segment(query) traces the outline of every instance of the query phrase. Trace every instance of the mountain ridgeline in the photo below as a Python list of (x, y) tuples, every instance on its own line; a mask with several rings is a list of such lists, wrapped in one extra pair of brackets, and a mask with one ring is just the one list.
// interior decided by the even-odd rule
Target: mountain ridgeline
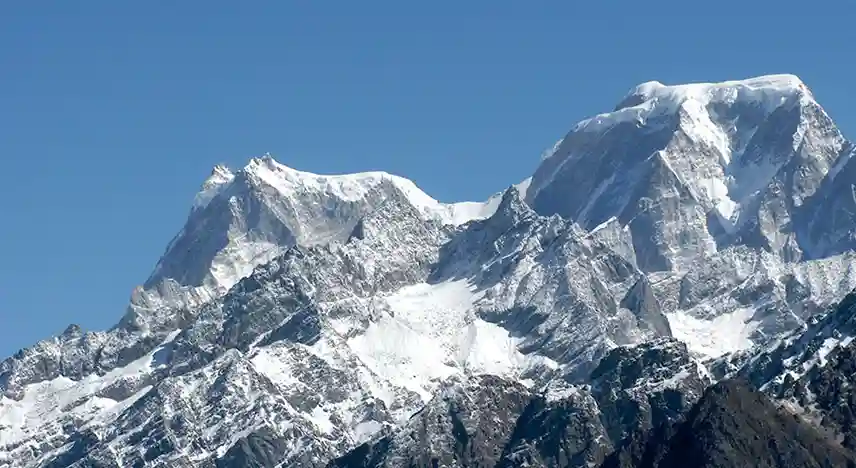
[(404, 178), (380, 172), (327, 176), (294, 170), (265, 155), (234, 171), (218, 165), (201, 187), (186, 221), (112, 329), (86, 332), (75, 325), (0, 362), (0, 468), (218, 467), (782, 467), (853, 467), (856, 459), (856, 293), (856, 215), (856, 151), (797, 76), (775, 75), (730, 82), (668, 86), (652, 81), (633, 88), (612, 111), (581, 121), (545, 155), (532, 176), (481, 202), (441, 203)]

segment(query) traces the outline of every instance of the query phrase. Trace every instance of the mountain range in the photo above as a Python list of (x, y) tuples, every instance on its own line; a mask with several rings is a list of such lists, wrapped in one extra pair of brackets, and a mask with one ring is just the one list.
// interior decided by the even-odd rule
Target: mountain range
[(772, 75), (737, 81), (667, 86), (654, 81), (634, 87), (611, 111), (579, 122), (544, 155), (533, 175), (481, 202), (440, 203), (404, 178), (380, 172), (322, 176), (295, 170), (265, 154), (236, 171), (217, 165), (193, 201), (188, 218), (113, 328), (86, 332), (71, 324), (62, 334), (23, 349), (0, 363), (0, 467), (487, 467), (856, 466), (855, 298), (856, 148), (840, 132), (803, 82), (793, 75)]

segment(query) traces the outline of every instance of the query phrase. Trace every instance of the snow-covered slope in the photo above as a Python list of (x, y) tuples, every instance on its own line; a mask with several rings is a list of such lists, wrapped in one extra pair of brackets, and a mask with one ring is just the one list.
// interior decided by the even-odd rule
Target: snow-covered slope
[[(409, 418), (427, 403), (426, 415), (447, 411), (449, 402), (467, 407), (483, 382), (492, 381), (536, 406), (518, 417), (539, 431), (501, 435), (516, 450), (502, 455), (510, 467), (525, 456), (549, 466), (553, 459), (534, 438), (557, 429), (547, 424), (570, 410), (584, 418), (567, 427), (602, 439), (573, 455), (593, 464), (624, 435), (676, 417), (696, 399), (710, 379), (697, 360), (732, 353), (716, 362), (733, 371), (751, 357), (749, 346), (771, 346), (783, 333), (810, 328), (807, 317), (834, 304), (856, 286), (852, 240), (855, 203), (842, 198), (856, 181), (851, 147), (799, 79), (786, 75), (715, 84), (668, 86), (652, 82), (635, 87), (613, 112), (582, 121), (544, 157), (534, 175), (483, 202), (439, 203), (404, 178), (378, 172), (325, 177), (291, 169), (265, 155), (235, 172), (218, 165), (195, 198), (187, 222), (167, 248), (148, 281), (135, 292), (126, 315), (108, 332), (84, 332), (75, 326), (0, 362), (0, 466), (245, 466), (320, 466), (360, 444), (379, 451), (378, 440), (397, 444), (388, 456), (419, 453), (420, 446), (408, 446), (407, 428), (456, 426)], [(573, 447), (582, 436), (564, 433), (554, 435)], [(476, 426), (490, 419), (466, 416)]]

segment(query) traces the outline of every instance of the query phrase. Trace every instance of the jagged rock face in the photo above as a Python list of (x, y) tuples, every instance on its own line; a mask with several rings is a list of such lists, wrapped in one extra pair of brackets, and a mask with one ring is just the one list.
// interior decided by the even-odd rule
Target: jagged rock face
[(849, 160), (851, 147), (797, 77), (783, 75), (729, 83), (675, 86), (647, 83), (635, 88), (614, 112), (583, 121), (570, 132), (535, 172), (527, 197), (536, 211), (543, 214), (559, 213), (589, 230), (614, 217), (631, 231), (638, 266), (646, 271), (681, 270), (687, 261), (736, 243), (771, 251), (788, 261), (797, 260), (818, 249), (808, 246), (796, 226), (781, 230), (791, 219), (816, 210), (813, 197), (827, 179)]
[(582, 467), (595, 466), (632, 434), (644, 434), (651, 429), (678, 422), (701, 396), (710, 381), (703, 367), (690, 357), (685, 345), (671, 339), (661, 339), (636, 346), (617, 347), (608, 353), (590, 375), (590, 385), (548, 392), (547, 397), (535, 398), (518, 420), (512, 439), (507, 443), (502, 461), (496, 466), (511, 467), (523, 466), (536, 467)]
[(827, 357), (828, 361), (825, 366), (812, 368), (804, 377), (798, 380), (784, 383), (775, 395), (796, 413), (804, 417), (810, 422), (814, 422), (841, 441), (842, 445), (851, 450), (856, 449), (856, 395), (854, 395), (854, 376), (856, 372), (856, 348), (852, 343), (834, 351)]
[(813, 424), (822, 428), (850, 449), (856, 448), (856, 398), (852, 391), (856, 382), (856, 346), (856, 293), (851, 293), (837, 306), (824, 315), (814, 317), (807, 325), (796, 330), (772, 345), (753, 353), (744, 353), (733, 358), (732, 367), (737, 367), (733, 374), (741, 376), (792, 411)]
[(310, 246), (345, 241), (362, 218), (383, 208), (389, 197), (405, 198), (423, 220), (454, 221), (455, 206), (440, 204), (423, 193), (411, 181), (380, 172), (341, 176), (322, 176), (300, 172), (279, 164), (270, 157), (255, 158), (243, 169), (234, 174), (218, 165), (197, 196), (187, 222), (178, 235), (173, 239), (145, 285), (134, 295), (128, 315), (123, 322), (128, 326), (147, 329), (158, 325), (159, 317), (151, 313), (151, 309), (191, 307), (199, 305), (223, 294), (240, 279), (249, 275), (256, 266), (266, 263), (294, 245)]
[(684, 344), (670, 339), (665, 339), (636, 346), (616, 348), (602, 359), (591, 375), (592, 393), (597, 402), (611, 440), (618, 443), (635, 431), (646, 431), (677, 420), (683, 416), (701, 396), (711, 380), (705, 368), (691, 357)]
[(332, 461), (329, 467), (391, 467), (406, 466), (431, 468), (436, 466), (455, 467), (513, 467), (590, 466), (603, 460), (612, 445), (599, 418), (596, 402), (582, 389), (573, 389), (557, 399), (549, 399), (517, 384), (493, 377), (481, 377), (443, 390), (418, 413), (394, 433), (357, 447), (346, 455)]
[[(135, 445), (169, 436), (172, 445), (153, 451), (143, 462), (171, 467), (179, 453), (198, 461), (216, 458), (234, 442), (230, 434), (240, 432), (231, 417), (241, 418), (254, 431), (263, 429), (303, 448), (301, 453), (279, 456), (302, 461), (308, 452), (326, 460), (358, 440), (350, 440), (359, 431), (371, 433), (392, 422), (390, 412), (415, 411), (420, 400), (413, 392), (390, 384), (367, 369), (345, 342), (348, 332), (338, 335), (328, 323), (343, 314), (357, 328), (367, 326), (374, 311), (370, 297), (425, 278), (445, 234), (435, 222), (422, 222), (404, 197), (389, 197), (386, 209), (363, 217), (364, 239), (303, 249), (296, 246), (244, 279), (222, 298), (195, 311), (191, 322), (183, 329), (175, 331), (143, 352), (143, 356), (120, 368), (80, 376), (70, 373), (55, 377), (61, 368), (45, 370), (26, 366), (33, 359), (62, 362), (66, 357), (62, 349), (46, 357), (42, 349), (55, 350), (45, 343), (3, 363), (4, 390), (16, 400), (4, 401), (7, 412), (28, 411), (41, 390), (31, 387), (29, 394), (22, 389), (33, 380), (54, 398), (67, 398), (67, 408), (56, 408), (57, 415), (32, 428), (20, 430), (7, 448), (20, 463), (39, 463), (58, 458), (50, 451), (59, 448), (74, 428), (101, 417), (112, 418), (101, 443), (77, 448), (81, 456), (93, 459), (116, 457), (114, 446), (129, 435), (125, 432), (150, 419), (172, 421), (158, 412), (172, 404), (167, 398), (183, 398), (176, 406), (185, 407), (176, 417), (188, 416), (187, 404), (203, 413), (217, 412), (223, 419), (223, 432), (211, 433), (214, 420), (193, 418), (182, 420), (174, 433), (158, 433), (159, 423), (146, 427)], [(222, 397), (210, 398), (210, 391), (183, 396), (184, 388), (198, 388), (203, 377), (231, 381), (244, 375), (251, 386), (228, 403)], [(241, 414), (255, 414), (260, 397), (256, 393), (279, 399), (282, 403), (265, 402), (281, 415), (271, 419), (242, 418)], [(75, 330), (55, 340), (73, 351), (86, 346), (80, 342), (89, 338)], [(97, 336), (116, 341), (130, 332), (118, 328)], [(104, 358), (104, 347), (90, 346), (95, 366)], [(228, 357), (238, 368), (229, 371), (219, 363)], [(373, 264), (367, 260), (377, 255), (392, 260)], [(121, 425), (123, 417), (135, 417), (135, 425)], [(55, 438), (38, 440), (45, 431), (57, 434)], [(385, 238), (376, 237), (380, 225), (386, 225)], [(371, 390), (386, 397), (391, 407), (375, 397)], [(145, 410), (144, 401), (153, 401), (151, 410)], [(39, 440), (39, 448), (33, 451), (31, 441)], [(199, 440), (198, 432), (205, 432), (208, 438)], [(87, 362), (88, 354), (74, 362)], [(160, 392), (165, 385), (176, 390)], [(28, 427), (26, 419), (16, 423)]]
[(619, 347), (608, 353), (591, 375), (592, 386), (555, 385), (545, 394), (493, 377), (477, 378), (444, 391), (402, 427), (385, 436), (356, 448), (330, 465), (339, 467), (432, 466), (463, 467), (487, 466), (508, 467), (584, 467), (597, 465), (629, 435), (677, 422), (698, 400), (710, 382), (703, 367), (691, 358), (685, 345), (670, 339), (662, 339), (637, 346)]
[(856, 177), (856, 164), (853, 157), (856, 150), (849, 141), (843, 152), (850, 151), (849, 156), (840, 160), (832, 169), (822, 185), (810, 198), (807, 202), (813, 208), (802, 211), (800, 219), (796, 220), (802, 228), (802, 237), (808, 240), (804, 243), (810, 247), (806, 253), (813, 258), (821, 258), (846, 252), (853, 251), (856, 246), (853, 235), (853, 224), (856, 217), (856, 192), (853, 181)]
[(629, 440), (602, 465), (606, 468), (621, 467), (735, 467), (746, 466), (769, 467), (851, 467), (856, 463), (853, 454), (817, 431), (794, 415), (780, 409), (762, 394), (751, 390), (743, 384), (733, 381), (723, 381), (710, 388), (682, 422), (673, 427), (661, 429), (635, 440)]
[[(640, 435), (672, 430), (711, 381), (697, 359), (709, 357), (716, 378), (742, 371), (763, 385), (827, 346), (830, 335), (807, 317), (832, 305), (856, 285), (847, 200), (840, 200), (852, 176), (851, 149), (801, 83), (790, 77), (769, 77), (736, 83), (666, 87), (651, 83), (638, 87), (615, 111), (581, 123), (548, 156), (532, 178), (483, 203), (441, 204), (407, 181), (384, 173), (320, 176), (294, 171), (265, 156), (236, 173), (217, 167), (197, 197), (188, 220), (118, 324), (106, 332), (84, 332), (74, 327), (0, 362), (0, 467), (169, 466), (323, 466), (336, 457), (343, 466), (522, 466), (595, 466), (614, 448)], [(838, 338), (842, 351), (824, 354), (831, 366), (820, 366), (791, 383), (763, 387), (795, 408), (820, 408), (835, 434), (849, 435), (849, 344)], [(783, 351), (775, 351), (777, 337), (794, 330), (806, 334), (785, 339)], [(850, 337), (843, 314), (832, 328)], [(811, 211), (820, 208), (839, 214), (823, 220)], [(770, 358), (746, 350), (762, 343)]]
[[(253, 159), (246, 168), (214, 185), (205, 183), (185, 227), (170, 245), (144, 287), (148, 288), (167, 278), (190, 287), (209, 285), (228, 289), (238, 279), (247, 275), (254, 265), (267, 262), (254, 260), (254, 256), (274, 257), (285, 248), (298, 244), (307, 246), (345, 240), (357, 222), (365, 215), (381, 207), (386, 195), (400, 191), (405, 180), (381, 173), (371, 173), (351, 178), (328, 176), (303, 177), (300, 173), (279, 164), (269, 157)], [(217, 168), (212, 177), (223, 177), (222, 168)]]
[(627, 293), (621, 301), (620, 306), (633, 312), (636, 316), (640, 318), (640, 322), (651, 327), (651, 330), (659, 336), (672, 336), (671, 329), (667, 317), (663, 314), (661, 306), (646, 276), (642, 276)]
[[(782, 75), (726, 83), (667, 86), (651, 82), (636, 87), (612, 112), (581, 121), (548, 155), (534, 174), (525, 200), (541, 215), (559, 214), (598, 236), (606, 238), (611, 248), (644, 272), (651, 273), (651, 286), (671, 322), (673, 335), (689, 342), (693, 351), (715, 356), (763, 342), (800, 324), (808, 315), (834, 302), (856, 285), (849, 270), (839, 289), (840, 271), (827, 280), (822, 277), (829, 267), (848, 270), (853, 261), (850, 249), (853, 227), (851, 179), (853, 149), (797, 77)], [(736, 326), (726, 344), (691, 340), (716, 332), (702, 328), (705, 322), (715, 318)], [(787, 294), (788, 277), (813, 293), (799, 300)]]
[(497, 463), (496, 467), (549, 467), (558, 466), (579, 467), (594, 466), (604, 459), (611, 449), (612, 445), (600, 418), (596, 402), (583, 390), (582, 390), (565, 395), (560, 399), (547, 399), (540, 397), (533, 399), (518, 420), (510, 440), (506, 443), (501, 460)]
[(392, 435), (386, 436), (376, 441), (357, 448), (345, 456), (330, 463), (330, 467), (394, 467), (405, 466), (430, 468), (438, 466), (457, 467), (494, 466), (502, 455), (502, 448), (515, 429), (515, 422), (526, 409), (534, 395), (523, 386), (493, 377), (482, 377), (471, 382), (440, 389), (437, 396)]
[(739, 246), (723, 250), (710, 257), (697, 260), (682, 274), (667, 273), (651, 275), (652, 287), (669, 321), (673, 337), (689, 344), (691, 351), (713, 357), (748, 348), (755, 344), (767, 344), (781, 334), (802, 326), (805, 320), (837, 302), (856, 286), (856, 276), (852, 266), (856, 257), (852, 252), (826, 258), (796, 263), (785, 263), (770, 253)]
[(507, 329), (514, 335), (522, 337), (518, 348), (525, 353), (534, 351), (564, 365), (580, 379), (602, 355), (617, 344), (626, 344), (657, 336), (662, 330), (662, 319), (653, 300), (643, 304), (623, 300), (640, 278), (641, 272), (598, 240), (589, 238), (575, 226), (557, 217), (546, 218), (537, 215), (523, 201), (513, 187), (504, 196), (495, 214), (487, 220), (472, 223), (441, 248), (438, 264), (431, 276), (432, 282), (465, 279), (483, 291), (473, 306), (478, 315)]
[[(118, 425), (126, 415), (139, 423), (152, 419), (155, 426), (142, 426), (134, 445), (139, 448), (151, 441), (169, 437), (170, 445), (147, 449), (140, 462), (169, 467), (189, 456), (187, 463), (209, 463), (227, 456), (224, 451), (240, 440), (245, 452), (232, 452), (227, 459), (263, 459), (270, 456), (305, 463), (326, 460), (415, 412), (441, 379), (459, 372), (476, 372), (493, 365), (489, 347), (472, 355), (473, 351), (499, 344), (523, 360), (524, 356), (514, 349), (514, 340), (500, 328), (478, 319), (470, 309), (451, 308), (459, 317), (429, 316), (428, 324), (407, 316), (396, 318), (401, 296), (402, 287), (426, 281), (439, 260), (440, 247), (454, 229), (425, 220), (405, 195), (389, 193), (382, 208), (362, 217), (344, 242), (308, 247), (293, 247), (236, 284), (224, 297), (195, 310), (187, 326), (171, 332), (125, 369), (106, 370), (93, 387), (72, 379), (67, 384), (78, 396), (69, 413), (59, 415), (34, 428), (31, 437), (48, 428), (74, 428), (104, 416), (106, 434), (98, 444), (77, 445), (73, 456), (79, 460), (111, 460), (132, 426)], [(152, 414), (141, 402), (150, 401), (164, 384), (178, 389), (197, 385), (204, 375), (230, 380), (220, 362), (227, 356), (241, 364), (239, 373), (252, 374), (251, 381), (282, 403), (266, 402), (282, 414), (275, 418), (249, 419), (243, 433), (260, 434), (248, 440), (231, 438), (228, 432), (210, 432), (215, 420), (194, 418), (173, 424), (172, 415)], [(258, 411), (255, 391), (235, 397), (227, 406), (224, 400), (189, 394), (190, 404), (202, 413), (216, 412), (226, 419)], [(69, 435), (60, 429), (55, 440), (45, 441), (37, 452), (29, 451), (26, 435), (8, 447), (24, 463), (65, 463), (70, 459), (60, 447)], [(413, 365), (423, 350), (411, 348), (410, 336), (428, 342), (431, 338), (420, 333), (439, 333), (444, 342), (441, 355), (429, 355)], [(21, 360), (9, 360), (8, 382), (20, 378)], [(30, 403), (25, 394), (20, 402), (9, 401), (10, 407), (25, 408)], [(106, 336), (127, 336), (130, 332), (119, 326)], [(86, 403), (100, 395), (109, 399), (93, 408)], [(53, 394), (60, 391), (48, 375), (45, 385)], [(472, 293), (464, 280), (452, 292)], [(160, 421), (180, 428), (164, 434)], [(161, 395), (151, 407), (169, 407)], [(138, 463), (130, 454), (116, 463)], [(523, 365), (499, 361), (511, 371)], [(301, 430), (283, 426), (292, 419)], [(121, 403), (115, 417), (111, 400)], [(262, 444), (267, 455), (256, 454)], [(299, 445), (301, 451), (284, 451)], [(448, 336), (446, 326), (456, 326)], [(445, 321), (432, 327), (434, 319)], [(418, 325), (432, 329), (413, 330)], [(205, 431), (207, 439), (196, 436)]]
[[(287, 441), (277, 455), (278, 460), (304, 463), (304, 467), (321, 463), (337, 451), (334, 444), (316, 439), (316, 429), (296, 415), (296, 411), (284, 396), (239, 353), (229, 352), (202, 369), (180, 376), (164, 379), (140, 398), (105, 431), (98, 433), (98, 442), (85, 447), (80, 460), (85, 467), (97, 461), (112, 459), (117, 466), (137, 466), (154, 463), (163, 466), (187, 465), (192, 467), (196, 457), (210, 450), (214, 456), (221, 455), (222, 440), (235, 441), (243, 434), (261, 429), (271, 431), (280, 441)], [(67, 466), (67, 458), (59, 462), (56, 458), (50, 462), (58, 466)], [(187, 453), (187, 449), (192, 447), (196, 453)]]

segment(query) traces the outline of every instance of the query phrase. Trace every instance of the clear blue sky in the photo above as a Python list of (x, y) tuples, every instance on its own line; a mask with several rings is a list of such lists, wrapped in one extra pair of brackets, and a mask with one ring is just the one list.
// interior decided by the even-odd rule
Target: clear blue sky
[(856, 4), (849, 1), (672, 1), (262, 2), (188, 1), (92, 1), (4, 2), (0, 8), (0, 137), (2, 221), (0, 228), (0, 357), (58, 332), (73, 321), (90, 330), (109, 327), (121, 317), (133, 286), (143, 282), (173, 234), (181, 227), (196, 189), (217, 162), (240, 168), (248, 158), (270, 151), (279, 161), (299, 169), (325, 173), (382, 169), (411, 178), (427, 192), (444, 201), (480, 199), (531, 174), (542, 152), (582, 117), (610, 110), (633, 84), (654, 79), (668, 83), (721, 80), (784, 72), (799, 74), (847, 134), (856, 137), (853, 84)]

